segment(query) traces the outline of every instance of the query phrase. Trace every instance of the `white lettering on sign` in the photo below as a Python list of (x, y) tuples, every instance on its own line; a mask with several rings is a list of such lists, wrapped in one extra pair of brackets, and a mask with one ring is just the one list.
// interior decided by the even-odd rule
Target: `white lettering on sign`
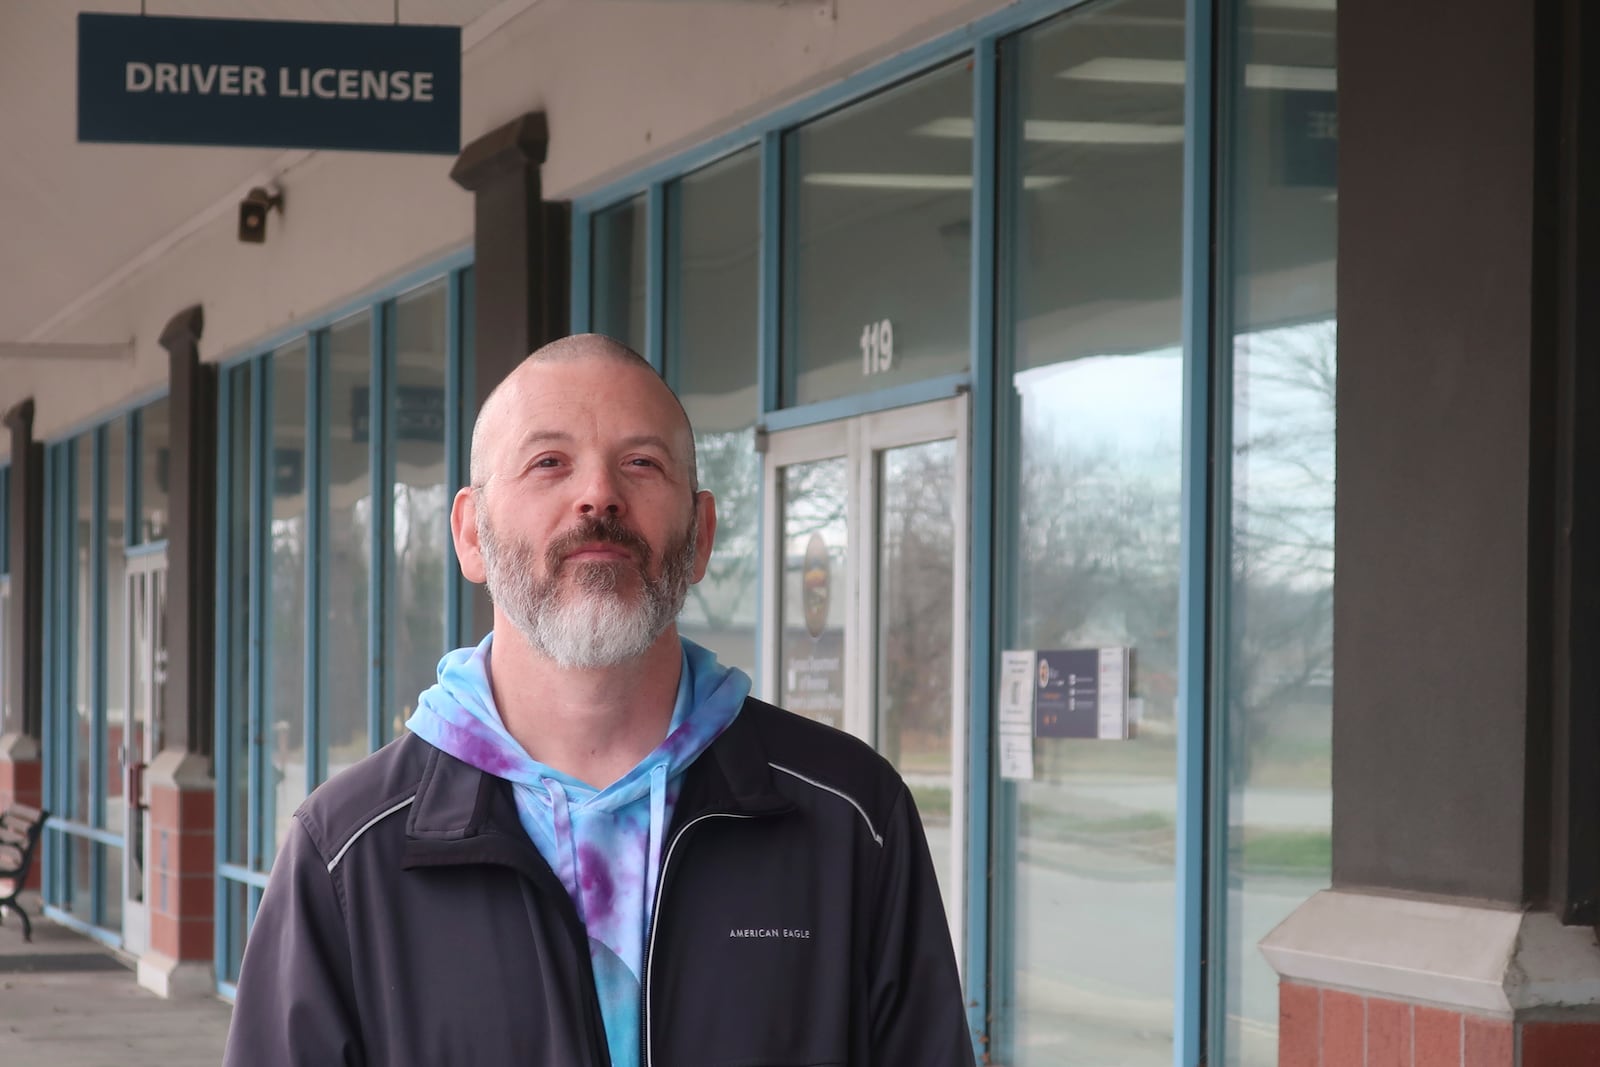
[(145, 63), (136, 61), (125, 64), (125, 91), (130, 92), (152, 92), (160, 94), (192, 95), (222, 95), (267, 96), (266, 71), (263, 67), (232, 64), (203, 64)]
[(864, 327), (859, 341), (862, 354), (862, 375), (882, 374), (892, 369), (894, 357), (894, 338), (892, 325), (887, 318), (876, 323), (870, 323)]
[[(412, 101), (426, 103), (434, 101), (433, 72), (372, 70), (356, 68), (283, 68), (278, 68), (277, 97), (284, 98), (315, 97), (325, 99)], [(182, 95), (271, 96), (265, 67), (233, 64), (151, 63), (134, 61), (126, 63), (124, 86), (126, 92)]]

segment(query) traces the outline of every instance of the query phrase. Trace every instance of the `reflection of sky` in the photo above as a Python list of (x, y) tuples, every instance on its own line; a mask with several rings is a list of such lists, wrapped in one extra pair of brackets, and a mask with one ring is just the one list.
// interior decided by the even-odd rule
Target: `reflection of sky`
[(1120, 460), (1162, 460), (1160, 471), (1176, 476), (1178, 468), (1170, 462), (1179, 454), (1181, 436), (1182, 352), (1176, 347), (1144, 354), (1095, 356), (1023, 370), (1014, 375), (1014, 385), (1025, 401), (1024, 415), (1030, 427), (1048, 427), (1071, 439), (1074, 448)]
[[(1330, 319), (1240, 335), (1234, 343), (1234, 493), (1237, 547), (1253, 552), (1261, 574), (1273, 573), (1297, 583), (1325, 584), (1332, 566), (1334, 462), (1334, 324)], [(1018, 371), (1013, 384), (1023, 399), (1025, 430), (1037, 432), (1063, 452), (1108, 463), (1105, 476), (1149, 475), (1176, 479), (1181, 445), (1182, 351), (1174, 346), (1141, 354), (1094, 356)]]

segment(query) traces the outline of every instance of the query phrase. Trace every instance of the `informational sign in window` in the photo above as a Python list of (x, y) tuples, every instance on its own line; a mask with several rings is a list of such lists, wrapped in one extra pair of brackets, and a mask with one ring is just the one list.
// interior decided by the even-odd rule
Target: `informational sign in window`
[(459, 27), (163, 17), (82, 12), (78, 16), (78, 140), (85, 142), (160, 143), (456, 154), (460, 146), (461, 31)]
[(1033, 778), (1033, 745), (1036, 739), (1075, 739), (1128, 740), (1134, 735), (1135, 717), (1129, 714), (1135, 703), (1129, 697), (1131, 650), (1125, 646), (1089, 649), (1051, 650), (1009, 650), (1002, 653), (1000, 689), (996, 706), (998, 723), (997, 740), (1000, 777), (1025, 780)]

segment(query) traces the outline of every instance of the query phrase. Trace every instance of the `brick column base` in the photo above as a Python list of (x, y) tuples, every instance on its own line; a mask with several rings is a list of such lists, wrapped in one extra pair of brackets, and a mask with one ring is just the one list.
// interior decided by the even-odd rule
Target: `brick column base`
[[(42, 790), (42, 765), (38, 742), (33, 738), (20, 734), (0, 734), (0, 812), (15, 802), (41, 808)], [(23, 888), (27, 890), (39, 891), (42, 865), (37, 854)]]
[(147, 769), (151, 819), (146, 861), (150, 872), (149, 907), (149, 948), (138, 964), (139, 983), (163, 996), (214, 991), (213, 939), (215, 887), (214, 821), (215, 788), (204, 757), (175, 750), (163, 750)]
[(1263, 953), (1280, 974), (1279, 1067), (1593, 1067), (1600, 1064), (1600, 950), (1593, 930), (1560, 926), (1553, 916), (1329, 891), (1312, 898), (1261, 943)]

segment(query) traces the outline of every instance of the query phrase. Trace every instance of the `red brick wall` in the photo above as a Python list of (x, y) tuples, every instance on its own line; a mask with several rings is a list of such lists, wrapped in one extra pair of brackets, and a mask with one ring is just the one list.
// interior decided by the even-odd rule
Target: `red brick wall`
[(1600, 1021), (1510, 1021), (1284, 981), (1280, 985), (1279, 1067), (1600, 1067)]
[(181, 791), (170, 786), (151, 785), (151, 841), (147, 844), (152, 879), (149, 896), (151, 948), (172, 960), (211, 960), (215, 893), (214, 816), (214, 793), (210, 790)]

